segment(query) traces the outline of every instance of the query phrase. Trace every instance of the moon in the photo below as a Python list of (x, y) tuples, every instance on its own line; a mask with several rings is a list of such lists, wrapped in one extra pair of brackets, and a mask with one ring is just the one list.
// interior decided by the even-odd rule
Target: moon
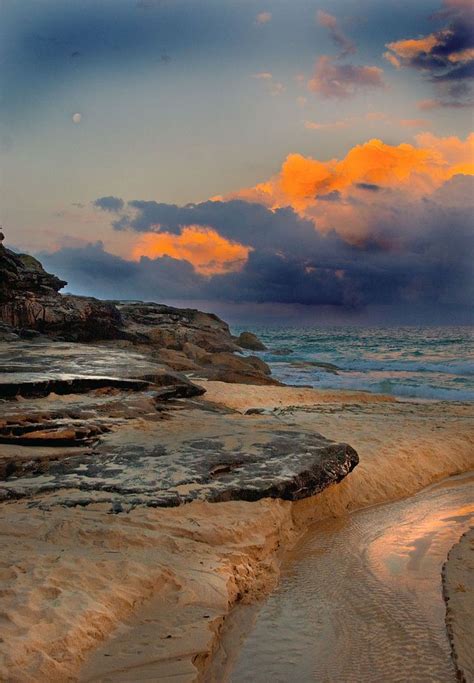
[(75, 124), (79, 124), (81, 121), (82, 117), (81, 113), (77, 112), (73, 114), (72, 119), (73, 123)]

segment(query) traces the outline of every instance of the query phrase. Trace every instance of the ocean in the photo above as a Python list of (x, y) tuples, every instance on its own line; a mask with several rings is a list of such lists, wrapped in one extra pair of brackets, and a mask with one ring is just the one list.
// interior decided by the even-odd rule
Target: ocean
[(253, 324), (249, 327), (240, 326), (233, 329), (237, 333), (250, 328), (267, 346), (268, 350), (257, 354), (270, 365), (274, 376), (285, 383), (295, 385), (307, 385), (324, 389), (349, 389), (388, 394), (408, 398), (465, 401), (474, 401), (474, 351), (473, 346), (474, 328), (469, 326), (451, 327), (293, 327), (261, 326)]

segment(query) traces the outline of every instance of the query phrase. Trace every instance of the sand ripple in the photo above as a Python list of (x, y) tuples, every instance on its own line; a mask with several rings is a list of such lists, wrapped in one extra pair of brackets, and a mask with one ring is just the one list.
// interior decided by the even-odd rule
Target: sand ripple
[(280, 586), (261, 610), (253, 630), (242, 648), (231, 676), (207, 679), (238, 683), (271, 680), (275, 683), (324, 681), (404, 683), (454, 682), (456, 678), (444, 625), (444, 605), (441, 595), (441, 567), (454, 538), (468, 527), (474, 513), (474, 478), (463, 478), (455, 482), (451, 481), (404, 501), (359, 512), (344, 520), (327, 520), (313, 526), (284, 570)]

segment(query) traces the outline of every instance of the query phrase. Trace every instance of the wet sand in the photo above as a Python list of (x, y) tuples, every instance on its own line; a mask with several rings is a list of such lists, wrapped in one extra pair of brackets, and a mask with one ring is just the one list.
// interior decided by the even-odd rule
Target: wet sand
[(474, 528), (470, 528), (451, 549), (443, 569), (443, 592), (446, 604), (446, 622), (449, 636), (452, 646), (454, 660), (460, 681), (467, 683), (474, 681), (474, 630), (473, 626), (474, 616)]
[(454, 683), (456, 677), (445, 627), (445, 607), (441, 590), (441, 569), (450, 546), (472, 523), (474, 514), (474, 475), (449, 479), (406, 500), (361, 511), (345, 518), (326, 520), (313, 525), (284, 563), (280, 585), (260, 609), (237, 608), (228, 623), (222, 643), (206, 681), (239, 683), (272, 681), (282, 683), (293, 680), (303, 683), (318, 681), (350, 682), (379, 681), (395, 683), (400, 681)]

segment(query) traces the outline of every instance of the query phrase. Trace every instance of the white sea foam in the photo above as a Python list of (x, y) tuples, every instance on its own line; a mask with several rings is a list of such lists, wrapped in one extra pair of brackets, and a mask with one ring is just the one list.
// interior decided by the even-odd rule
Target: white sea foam
[(405, 397), (442, 400), (469, 401), (474, 400), (474, 374), (473, 331), (470, 327), (442, 328), (261, 328), (256, 330), (268, 347), (268, 351), (260, 355), (271, 365), (274, 376), (287, 383), (298, 385), (304, 384), (329, 389), (356, 389)]

